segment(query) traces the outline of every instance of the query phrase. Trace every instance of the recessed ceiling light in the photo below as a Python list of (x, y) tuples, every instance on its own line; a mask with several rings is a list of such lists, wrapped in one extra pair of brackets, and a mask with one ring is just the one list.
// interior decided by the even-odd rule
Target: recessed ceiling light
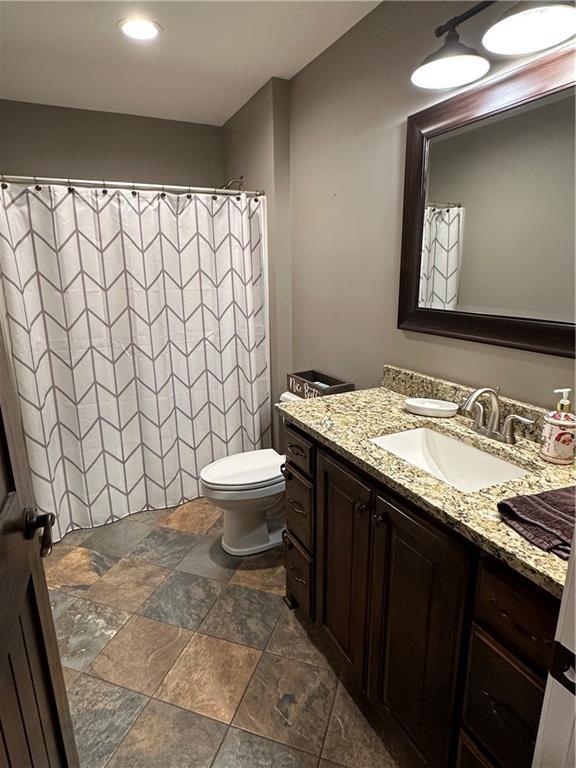
[(541, 2), (521, 2), (511, 8), (494, 24), (486, 32), (482, 41), (485, 48), (491, 52), (503, 55), (521, 55), (547, 49), (564, 41), (576, 34), (576, 9), (572, 3), (560, 2)]
[(445, 89), (457, 87), (474, 81), (486, 74), (490, 67), (489, 61), (474, 49), (461, 43), (456, 30), (450, 30), (446, 35), (445, 41), (441, 48), (426, 58), (422, 63), (413, 73), (411, 79), (412, 83), (419, 87), (429, 89)]
[(118, 25), (123, 34), (131, 38), (142, 41), (152, 40), (157, 37), (161, 30), (161, 26), (157, 22), (144, 18), (128, 18), (120, 21)]

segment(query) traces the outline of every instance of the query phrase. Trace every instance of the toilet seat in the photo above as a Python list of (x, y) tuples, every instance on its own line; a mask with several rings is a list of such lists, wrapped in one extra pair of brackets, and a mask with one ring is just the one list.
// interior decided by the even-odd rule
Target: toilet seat
[[(204, 468), (200, 474), (200, 480), (206, 488), (219, 492), (240, 493), (246, 498), (262, 496), (278, 492), (277, 486), (283, 486), (284, 482), (280, 469), (285, 457), (279, 454), (273, 449), (261, 449), (227, 456), (213, 462)], [(250, 491), (268, 491), (252, 497)]]
[(282, 477), (281, 480), (275, 483), (247, 489), (240, 487), (216, 487), (209, 485), (202, 481), (201, 484), (202, 494), (207, 497), (219, 501), (251, 500), (274, 496), (274, 495), (283, 493), (285, 489), (285, 481)]

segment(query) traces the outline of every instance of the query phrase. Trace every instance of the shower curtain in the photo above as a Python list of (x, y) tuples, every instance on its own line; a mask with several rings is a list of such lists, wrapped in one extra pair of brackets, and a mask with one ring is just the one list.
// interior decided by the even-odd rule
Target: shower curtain
[(3, 324), (11, 348), (37, 508), (57, 514), (56, 539), (72, 528), (97, 526), (141, 510), (173, 506), (199, 495), (199, 473), (206, 464), (229, 453), (260, 448), (269, 440), (270, 408), (263, 249), (265, 200), (240, 196), (185, 195), (58, 186), (24, 187), (11, 184), (0, 193), (0, 277)]
[(461, 265), (464, 217), (464, 208), (459, 206), (426, 205), (424, 214), (423, 237), (420, 272), (419, 307), (442, 309), (455, 309), (458, 303), (458, 295)]

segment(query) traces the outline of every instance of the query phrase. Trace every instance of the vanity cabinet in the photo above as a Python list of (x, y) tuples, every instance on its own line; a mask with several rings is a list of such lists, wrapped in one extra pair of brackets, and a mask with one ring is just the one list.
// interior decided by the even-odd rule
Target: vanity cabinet
[[(544, 695), (546, 673), (552, 657), (555, 629), (558, 617), (559, 602), (503, 565), (487, 559), (482, 559), (479, 568), (471, 629), (462, 718), (463, 735), (484, 755), (488, 765), (499, 768), (526, 768), (531, 765)], [(457, 768), (465, 768), (466, 762), (462, 757)]]
[(455, 695), (469, 574), (469, 552), (443, 530), (434, 527), (378, 495), (373, 516), (374, 533), (373, 543), (370, 670), (368, 690), (369, 698), (394, 715), (431, 767), (447, 765), (455, 716)]
[(286, 531), (284, 537), (287, 580), (286, 600), (316, 637), (346, 683), (350, 681), (364, 702), (364, 708), (376, 729), (402, 743), (400, 765), (434, 768), (530, 768), (560, 602), (506, 566), (483, 554), (477, 547), (323, 447), (290, 424), (286, 424)]
[(473, 626), (463, 720), (465, 726), (479, 744), (487, 750), (499, 766), (506, 768), (530, 766), (534, 750), (544, 692), (543, 683), (481, 628)]
[(363, 688), (365, 683), (370, 561), (370, 512), (373, 494), (371, 487), (338, 462), (320, 451), (318, 461), (316, 482), (317, 492), (317, 622), (358, 684)]

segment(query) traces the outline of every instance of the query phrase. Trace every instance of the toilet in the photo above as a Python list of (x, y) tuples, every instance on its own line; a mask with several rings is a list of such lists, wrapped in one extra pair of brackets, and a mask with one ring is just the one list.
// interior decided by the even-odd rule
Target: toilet
[[(221, 458), (204, 467), (200, 474), (201, 493), (223, 511), (224, 529), (221, 546), (228, 554), (241, 557), (259, 553), (279, 546), (282, 542), (282, 532), (285, 526), (284, 503), (285, 481), (280, 468), (286, 458), (271, 448), (238, 453)], [(280, 397), (280, 401), (299, 400), (298, 396), (285, 392)]]

